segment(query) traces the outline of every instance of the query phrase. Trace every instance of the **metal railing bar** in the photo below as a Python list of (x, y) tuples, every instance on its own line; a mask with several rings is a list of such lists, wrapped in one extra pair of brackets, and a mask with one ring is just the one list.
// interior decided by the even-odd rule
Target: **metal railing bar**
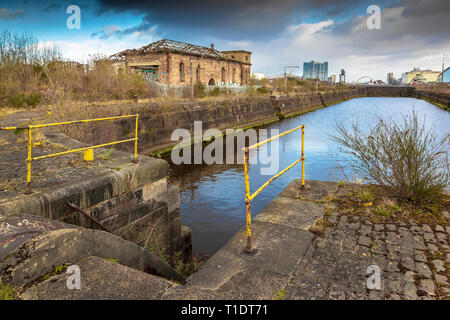
[[(249, 150), (257, 147), (267, 143), (271, 141), (281, 137), (297, 130), (304, 128), (304, 125), (302, 125), (287, 131), (275, 136), (258, 143), (255, 144), (246, 148), (250, 149)], [(244, 147), (243, 149), (245, 149)]]
[(61, 155), (79, 152), (91, 149), (99, 148), (112, 145), (123, 143), (131, 141), (136, 141), (139, 139), (137, 138), (132, 138), (130, 139), (129, 139), (118, 141), (103, 144), (92, 146), (76, 149), (51, 154), (32, 158), (31, 161), (47, 158), (53, 157)]

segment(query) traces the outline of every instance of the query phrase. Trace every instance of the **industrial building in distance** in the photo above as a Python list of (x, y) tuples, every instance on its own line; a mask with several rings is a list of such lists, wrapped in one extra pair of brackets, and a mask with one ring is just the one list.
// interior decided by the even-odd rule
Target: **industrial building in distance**
[(109, 59), (113, 61), (116, 68), (120, 68), (134, 72), (142, 73), (147, 79), (156, 81), (166, 85), (191, 85), (198, 81), (206, 85), (248, 85), (251, 71), (251, 52), (243, 50), (223, 51), (217, 51), (212, 43), (210, 47), (206, 47), (165, 39), (148, 44), (138, 49), (129, 49), (112, 55)]
[(448, 67), (440, 74), (439, 75), (437, 79), (437, 82), (450, 83), (450, 67)]
[(436, 82), (438, 78), (438, 76), (442, 73), (439, 71), (433, 71), (429, 69), (425, 70), (422, 70), (418, 68), (413, 68), (413, 70), (406, 72), (402, 74), (401, 82), (404, 84), (411, 84), (415, 82), (417, 83), (421, 83)]

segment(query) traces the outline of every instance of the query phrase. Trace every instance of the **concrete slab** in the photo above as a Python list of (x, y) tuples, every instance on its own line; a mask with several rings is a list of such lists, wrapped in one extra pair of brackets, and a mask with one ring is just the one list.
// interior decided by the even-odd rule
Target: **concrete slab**
[(185, 300), (190, 299), (194, 300), (198, 299), (211, 300), (261, 300), (274, 299), (278, 291), (283, 289), (287, 284), (289, 280), (289, 276), (274, 273), (259, 267), (249, 269), (244, 269), (236, 272), (231, 277), (214, 289), (200, 288), (196, 286), (185, 286), (177, 285), (168, 289), (168, 291), (160, 298), (168, 300)]
[(323, 206), (322, 204), (278, 196), (271, 202), (255, 217), (254, 221), (266, 222), (278, 225), (282, 225), (294, 228), (307, 230), (315, 224), (316, 220), (323, 216)]
[(72, 274), (62, 274), (54, 276), (46, 280), (31, 287), (22, 294), (21, 298), (27, 300), (110, 300), (114, 299), (127, 300), (152, 300), (160, 298), (163, 293), (173, 284), (166, 280), (119, 264), (99, 257), (90, 256), (83, 259), (74, 264), (80, 267), (80, 275), (81, 287), (79, 290), (75, 289), (70, 290), (67, 286), (68, 277)]
[[(74, 263), (86, 257), (93, 256), (105, 257), (114, 259), (125, 266), (180, 282), (186, 279), (160, 258), (148, 250), (110, 233), (102, 231), (81, 228), (77, 229), (60, 229), (48, 231), (33, 237), (23, 242), (6, 256), (0, 260), (0, 278), (3, 283), (9, 283), (18, 288), (26, 287), (53, 271), (56, 266)], [(32, 221), (34, 216), (30, 216), (27, 220)]]
[(339, 186), (336, 182), (326, 181), (312, 180), (308, 180), (304, 188), (301, 187), (301, 181), (295, 178), (279, 195), (279, 197), (282, 197), (294, 199), (306, 199), (314, 201), (321, 201), (326, 196), (334, 194), (339, 190)]

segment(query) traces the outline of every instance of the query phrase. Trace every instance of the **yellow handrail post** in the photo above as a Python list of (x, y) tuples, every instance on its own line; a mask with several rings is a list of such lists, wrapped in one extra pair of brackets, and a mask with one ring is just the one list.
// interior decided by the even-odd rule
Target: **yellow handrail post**
[(246, 209), (246, 224), (247, 246), (247, 250), (246, 248), (247, 253), (252, 253), (253, 250), (252, 245), (251, 221), (251, 201), (250, 197), (249, 176), (248, 172), (249, 164), (249, 149), (245, 147), (244, 152), (244, 162), (245, 184), (245, 191), (246, 199), (245, 197)]
[(32, 159), (31, 155), (32, 143), (32, 127), (30, 126), (28, 126), (28, 133), (27, 160), (26, 158), (27, 166), (27, 172), (26, 189), (25, 194), (29, 194), (32, 193), (30, 184), (31, 180), (31, 165)]
[(135, 147), (134, 158), (133, 162), (136, 163), (138, 163), (137, 156), (137, 152), (138, 136), (138, 122), (139, 114), (136, 115), (135, 132)]
[[(301, 187), (303, 188), (305, 185), (305, 166), (304, 159), (305, 161), (304, 148), (304, 125), (302, 125), (265, 140), (255, 144), (243, 148), (244, 152), (244, 164), (245, 186), (246, 219), (247, 248), (246, 249), (247, 253), (252, 253), (256, 250), (252, 246), (251, 216), (251, 203), (254, 198), (264, 189), (271, 183), (283, 174), (289, 170), (301, 161), (302, 162), (301, 177)], [(301, 157), (296, 160), (291, 164), (268, 180), (261, 186), (252, 194), (250, 194), (249, 179), (249, 150), (255, 148), (293, 132), (300, 129), (301, 129)]]
[(302, 181), (301, 184), (303, 188), (305, 185), (305, 162), (304, 145), (304, 124), (301, 129), (302, 143), (301, 149), (302, 165), (301, 177)]

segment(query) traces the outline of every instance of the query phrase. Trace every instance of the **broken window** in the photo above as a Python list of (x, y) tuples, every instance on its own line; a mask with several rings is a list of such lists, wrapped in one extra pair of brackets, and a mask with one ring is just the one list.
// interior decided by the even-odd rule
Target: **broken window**
[(201, 81), (200, 78), (201, 80), (200, 75), (200, 65), (198, 65), (196, 71), (196, 79), (197, 81)]
[(221, 71), (221, 80), (224, 84), (225, 82), (225, 73), (226, 71), (224, 67), (223, 67)]
[(180, 82), (184, 82), (185, 80), (185, 72), (184, 63), (180, 63), (180, 69), (179, 67), (180, 75)]

